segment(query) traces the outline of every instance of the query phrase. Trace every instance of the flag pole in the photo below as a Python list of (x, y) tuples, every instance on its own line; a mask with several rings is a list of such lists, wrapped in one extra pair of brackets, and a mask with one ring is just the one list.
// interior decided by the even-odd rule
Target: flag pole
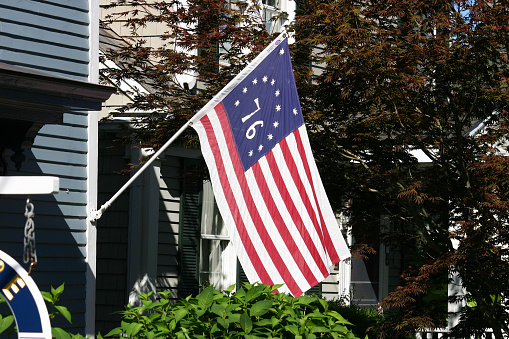
[(114, 195), (105, 203), (97, 210), (93, 209), (90, 211), (89, 218), (91, 222), (94, 222), (101, 218), (103, 213), (108, 209), (111, 205), (132, 183), (155, 161), (175, 140), (178, 137), (193, 123), (189, 120), (154, 154), (151, 157), (142, 167), (138, 169), (134, 175), (120, 188), (118, 192)]

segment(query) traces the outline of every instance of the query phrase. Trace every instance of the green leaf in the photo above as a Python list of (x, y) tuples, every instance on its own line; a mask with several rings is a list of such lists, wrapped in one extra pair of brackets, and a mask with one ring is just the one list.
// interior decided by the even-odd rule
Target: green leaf
[(264, 285), (257, 284), (259, 285), (255, 285), (246, 292), (245, 301), (248, 302), (256, 298), (261, 295), (261, 294), (264, 289)]
[(186, 316), (189, 312), (187, 309), (180, 309), (174, 312), (175, 319), (175, 323), (176, 321), (177, 323)]
[(226, 305), (220, 304), (213, 304), (211, 308), (211, 312), (223, 318), (225, 318), (226, 314)]
[(217, 317), (216, 319), (217, 323), (223, 327), (224, 329), (228, 329), (229, 325), (226, 320), (221, 317)]
[(68, 310), (65, 306), (55, 306), (55, 307), (60, 313), (69, 323), (73, 323), (74, 322), (70, 312)]
[(311, 313), (310, 313), (306, 315), (306, 318), (327, 318), (328, 316), (324, 314), (315, 312)]
[(285, 326), (285, 329), (289, 332), (296, 336), (297, 335), (299, 335), (299, 331), (297, 326), (292, 324), (293, 325), (289, 325)]
[(123, 331), (121, 327), (118, 327), (113, 329), (105, 335), (106, 337), (113, 336), (123, 333)]
[(247, 312), (244, 312), (240, 317), (240, 325), (241, 327), (247, 335), (252, 329), (252, 322)]
[(58, 339), (71, 339), (71, 338), (70, 334), (66, 331), (60, 328), (53, 327), (52, 330), (52, 334), (53, 338)]
[(200, 294), (196, 296), (196, 298), (198, 302), (198, 306), (203, 309), (206, 309), (212, 305), (213, 300), (214, 296), (213, 292), (213, 288), (214, 287), (210, 286), (206, 288), (200, 293)]
[(43, 291), (41, 291), (41, 294), (44, 300), (51, 304), (53, 304), (53, 301), (51, 293)]
[(257, 322), (255, 322), (256, 327), (257, 326), (264, 327), (269, 326), (273, 327), (273, 325), (271, 324), (273, 324), (271, 319), (263, 319)]
[(339, 312), (333, 311), (329, 311), (325, 313), (327, 316), (331, 316), (337, 319), (340, 324), (353, 325), (353, 324), (349, 322), (338, 313)]
[(60, 295), (63, 293), (65, 287), (65, 283), (63, 283), (55, 289), (51, 286), (51, 292), (53, 295), (55, 299), (55, 300), (59, 300)]
[(250, 310), (250, 316), (258, 317), (268, 312), (273, 303), (272, 300), (261, 300), (252, 305), (252, 306)]
[(227, 292), (228, 295), (231, 294), (231, 293), (235, 288), (236, 285), (234, 284), (230, 286), (224, 291)]
[(126, 333), (127, 337), (135, 337), (143, 327), (143, 324), (137, 323), (132, 323), (130, 324), (129, 325), (128, 330)]
[(1, 314), (0, 317), (0, 333), (4, 332), (6, 330), (11, 326), (14, 321), (14, 317), (13, 315), (9, 315), (2, 318)]
[(333, 327), (332, 330), (336, 332), (343, 333), (347, 333), (348, 331), (347, 327), (343, 325), (337, 325)]
[(311, 329), (311, 333), (329, 333), (331, 330), (329, 328), (321, 326), (313, 326)]
[(328, 311), (328, 305), (327, 301), (326, 301), (322, 299), (318, 298), (318, 300), (322, 306), (324, 310), (324, 311)]

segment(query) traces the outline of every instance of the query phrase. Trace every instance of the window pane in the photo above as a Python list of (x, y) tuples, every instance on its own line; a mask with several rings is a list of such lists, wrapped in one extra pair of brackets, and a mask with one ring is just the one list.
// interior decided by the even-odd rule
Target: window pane
[(214, 286), (217, 290), (224, 290), (236, 282), (236, 256), (230, 242), (226, 240), (201, 239), (202, 243), (200, 277), (200, 285), (206, 284)]
[(201, 234), (229, 236), (225, 226), (217, 207), (214, 197), (212, 187), (210, 181), (205, 181), (203, 185), (203, 194), (201, 224)]

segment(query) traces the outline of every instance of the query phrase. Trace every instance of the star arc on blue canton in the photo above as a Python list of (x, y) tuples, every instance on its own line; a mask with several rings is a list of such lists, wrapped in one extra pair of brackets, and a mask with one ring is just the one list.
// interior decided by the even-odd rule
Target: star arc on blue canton
[(287, 39), (275, 48), (276, 49), (263, 60), (257, 68), (228, 95), (224, 98), (222, 102), (229, 121), (235, 142), (244, 170), (248, 169), (283, 139), (304, 123), (296, 87), (293, 78), (293, 74), (289, 74), (291, 62)]

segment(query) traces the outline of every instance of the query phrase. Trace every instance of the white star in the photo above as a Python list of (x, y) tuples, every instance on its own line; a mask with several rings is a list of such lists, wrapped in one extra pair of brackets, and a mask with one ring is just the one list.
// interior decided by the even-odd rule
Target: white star
[(293, 109), (293, 114), (296, 115), (298, 114), (298, 112), (296, 108)]
[(281, 110), (281, 106), (279, 105), (276, 106), (276, 111), (280, 112), (279, 111)]
[(252, 81), (253, 85), (256, 85), (258, 82), (256, 78)]
[(258, 147), (258, 151), (261, 151), (263, 149), (263, 145), (260, 144)]
[(276, 82), (275, 79), (272, 79), (271, 82), (272, 87), (275, 83)]
[(281, 54), (282, 56), (285, 52), (283, 48), (279, 51), (280, 56)]
[(265, 84), (268, 80), (268, 77), (266, 76), (265, 75), (262, 79), (262, 80)]
[(251, 157), (253, 154), (253, 150), (251, 150), (248, 152), (248, 156)]
[(277, 98), (280, 94), (279, 88), (275, 93), (275, 95)]
[(279, 125), (279, 122), (277, 121), (276, 120), (273, 124), (273, 125), (276, 129)]
[(242, 91), (244, 94), (248, 92), (246, 91), (248, 91), (246, 87), (244, 87)]
[(240, 103), (238, 99), (236, 102), (235, 100), (235, 106), (239, 106)]
[(273, 135), (271, 134), (270, 134), (267, 136), (268, 140), (272, 140), (273, 139)]

